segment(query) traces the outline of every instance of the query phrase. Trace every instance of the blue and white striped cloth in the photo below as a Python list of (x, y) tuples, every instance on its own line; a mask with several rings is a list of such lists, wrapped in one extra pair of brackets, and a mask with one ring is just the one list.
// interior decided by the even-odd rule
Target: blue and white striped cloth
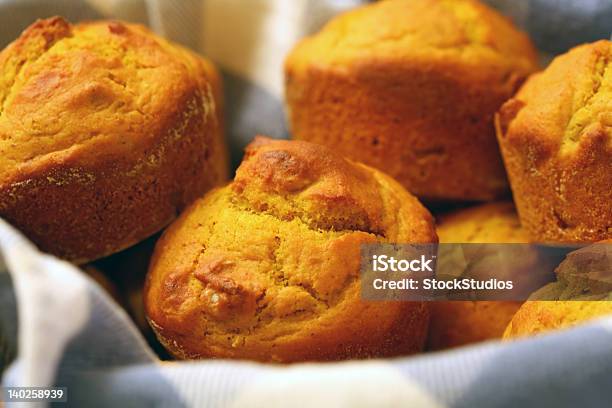
[[(4, 386), (68, 386), (68, 405), (78, 407), (116, 406), (205, 407), (402, 407), (423, 407), (608, 406), (612, 404), (612, 319), (604, 319), (574, 329), (511, 343), (494, 342), (452, 351), (399, 359), (279, 366), (232, 361), (160, 362), (122, 309), (91, 280), (71, 265), (40, 252), (7, 223), (0, 221), (0, 350), (17, 350), (17, 357), (1, 378)], [(35, 19), (60, 14), (73, 21), (111, 16), (150, 25), (156, 32), (208, 55), (224, 73), (228, 135), (235, 165), (239, 160), (243, 146), (258, 132), (281, 138), (288, 136), (282, 108), (282, 59), (295, 40), (316, 29), (331, 16), (366, 0), (0, 0), (0, 46), (4, 46)], [(551, 56), (581, 42), (610, 37), (612, 26), (612, 0), (488, 0), (528, 30), (541, 50)]]
[(507, 343), (493, 342), (453, 351), (397, 359), (283, 366), (231, 361), (162, 362), (157, 359), (124, 311), (94, 282), (72, 265), (40, 252), (8, 224), (0, 220), (0, 294), (12, 286), (16, 294), (16, 304), (9, 295), (2, 298), (1, 319), (18, 313), (19, 324), (16, 334), (6, 330), (1, 334), (18, 347), (17, 359), (4, 374), (3, 386), (62, 386), (68, 388), (68, 405), (78, 407), (293, 407), (482, 407), (550, 406), (561, 407), (586, 407), (609, 406), (612, 396), (612, 319), (600, 320), (581, 327), (535, 338)]

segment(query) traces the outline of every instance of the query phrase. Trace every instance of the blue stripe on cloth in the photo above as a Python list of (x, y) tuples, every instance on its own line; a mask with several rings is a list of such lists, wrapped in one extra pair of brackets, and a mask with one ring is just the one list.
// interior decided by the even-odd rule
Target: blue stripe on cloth
[(396, 361), (397, 368), (411, 378), (419, 382), (448, 405), (454, 407), (513, 407), (520, 406), (591, 407), (606, 406), (612, 399), (612, 329), (612, 320), (606, 319), (581, 327), (532, 338), (505, 343), (490, 343), (448, 352), (444, 352), (403, 361)]
[(147, 406), (166, 407), (198, 406), (207, 407), (229, 407), (241, 390), (259, 374), (266, 370), (263, 365), (220, 361), (218, 362), (191, 362), (137, 365), (121, 368), (102, 370), (92, 370), (69, 376), (64, 384), (70, 391), (70, 406), (106, 407), (110, 406), (133, 407)]

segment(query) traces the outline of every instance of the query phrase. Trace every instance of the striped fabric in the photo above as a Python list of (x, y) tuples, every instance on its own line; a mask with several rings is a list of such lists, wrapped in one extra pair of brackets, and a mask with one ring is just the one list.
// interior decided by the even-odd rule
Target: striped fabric
[[(535, 338), (509, 343), (489, 343), (463, 349), (408, 358), (283, 366), (231, 361), (162, 362), (157, 359), (126, 314), (98, 285), (70, 264), (41, 253), (8, 224), (0, 221), (0, 293), (12, 287), (17, 296), (16, 305), (3, 299), (0, 325), (4, 344), (18, 351), (17, 358), (4, 373), (2, 381), (4, 386), (68, 386), (68, 405), (78, 407), (135, 407), (148, 406), (171, 407), (322, 407), (430, 407), (603, 406), (612, 399), (612, 319), (601, 320), (581, 327)], [(19, 327), (17, 332), (5, 329), (12, 324), (5, 317), (15, 314), (19, 310)]]

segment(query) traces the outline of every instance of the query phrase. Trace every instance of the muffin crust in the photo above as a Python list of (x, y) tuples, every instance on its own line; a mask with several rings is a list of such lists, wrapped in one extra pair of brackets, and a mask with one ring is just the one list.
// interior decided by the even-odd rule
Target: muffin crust
[(556, 58), (545, 71), (530, 78), (514, 98), (504, 104), (497, 116), (497, 133), (521, 222), (533, 240), (547, 242), (594, 242), (612, 237), (612, 63), (612, 43), (607, 40), (577, 47)]
[(522, 305), (506, 328), (504, 335), (505, 339), (542, 334), (550, 331), (571, 327), (603, 316), (612, 314), (612, 284), (610, 284), (610, 275), (612, 271), (612, 240), (607, 240), (575, 251), (569, 254), (556, 270), (557, 281), (547, 285), (533, 294), (528, 301)]
[(164, 234), (158, 243), (150, 267), (145, 290), (145, 308), (152, 326), (169, 351), (179, 358), (237, 358), (281, 362), (391, 356), (416, 352), (422, 348), (427, 331), (428, 311), (423, 303), (405, 302), (366, 302), (361, 300), (359, 277), (360, 244), (375, 242), (437, 242), (431, 216), (416, 200), (391, 178), (371, 168), (336, 157), (324, 147), (302, 142), (276, 141), (258, 137), (249, 147), (233, 183), (209, 193), (190, 207)]
[[(435, 301), (430, 304), (431, 317), (427, 347), (431, 350), (440, 350), (493, 339), (501, 338), (506, 327), (523, 302), (515, 301)], [(528, 243), (528, 236), (521, 227), (514, 206), (511, 202), (497, 202), (477, 206), (450, 213), (438, 218), (437, 231), (441, 243)]]
[(285, 62), (286, 101), (292, 137), (326, 145), (348, 157), (380, 169), (395, 178), (418, 197), (435, 200), (490, 200), (507, 192), (507, 183), (494, 133), (493, 116), (503, 102), (511, 96), (526, 76), (536, 69), (536, 53), (529, 39), (502, 16), (476, 1), (408, 0), (386, 0), (361, 7), (336, 17), (317, 34), (302, 41), (292, 51)]
[(210, 83), (212, 66), (193, 54), (155, 36), (143, 27), (119, 22), (103, 21), (73, 25), (57, 17), (36, 22), (0, 54), (0, 215), (15, 225), (44, 250), (77, 262), (81, 262), (101, 257), (131, 245), (162, 228), (188, 203), (208, 189), (224, 180), (227, 175), (225, 152)]

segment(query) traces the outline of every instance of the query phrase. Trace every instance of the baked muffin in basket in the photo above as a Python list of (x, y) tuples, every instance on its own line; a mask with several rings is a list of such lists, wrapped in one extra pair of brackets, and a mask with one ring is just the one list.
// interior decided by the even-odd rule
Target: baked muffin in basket
[(322, 146), (298, 141), (276, 141), (259, 137), (250, 145), (232, 183), (212, 191), (189, 207), (165, 232), (157, 244), (149, 270), (144, 296), (147, 316), (160, 341), (178, 358), (233, 358), (280, 362), (397, 356), (421, 351), (425, 340), (429, 315), (425, 304), (420, 302), (365, 301), (361, 299), (360, 270), (360, 248), (362, 244), (381, 242), (437, 243), (432, 217), (422, 205), (392, 178), (367, 166), (346, 160)]
[(498, 138), (505, 162), (521, 222), (534, 241), (547, 242), (582, 242), (589, 243), (612, 238), (612, 62), (612, 42), (604, 40), (579, 46), (554, 59), (546, 70), (530, 78), (515, 97), (504, 104), (497, 117)]
[(21, 36), (0, 53), (0, 215), (16, 226), (44, 250), (79, 263), (102, 257), (134, 244), (164, 227), (189, 203), (212, 187), (224, 181), (227, 175), (225, 146), (220, 131), (218, 112), (214, 100), (219, 93), (218, 76), (211, 64), (185, 49), (161, 39), (142, 26), (113, 21), (97, 21), (72, 25), (58, 17), (38, 21), (25, 30)]
[(495, 112), (511, 96), (526, 77), (537, 69), (536, 52), (528, 37), (503, 16), (476, 0), (387, 0), (374, 2), (336, 17), (318, 33), (301, 41), (290, 53), (285, 62), (286, 101), (292, 137), (323, 144), (348, 157), (380, 169), (396, 179), (418, 197), (430, 200), (491, 200), (506, 193), (508, 186), (495, 135), (493, 120)]

